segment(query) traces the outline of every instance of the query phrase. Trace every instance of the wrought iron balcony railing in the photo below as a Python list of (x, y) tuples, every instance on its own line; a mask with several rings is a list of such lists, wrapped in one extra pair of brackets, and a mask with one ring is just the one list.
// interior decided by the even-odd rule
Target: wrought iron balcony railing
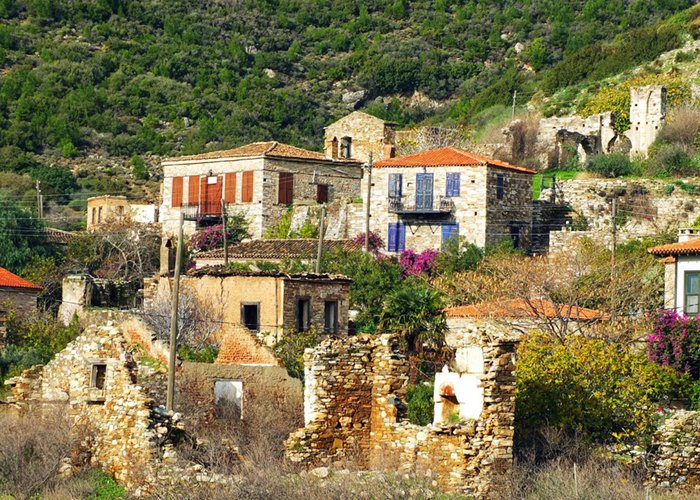
[(449, 214), (453, 212), (455, 207), (451, 197), (441, 196), (432, 196), (416, 197), (412, 195), (406, 195), (398, 197), (389, 197), (389, 212), (401, 215), (430, 215)]

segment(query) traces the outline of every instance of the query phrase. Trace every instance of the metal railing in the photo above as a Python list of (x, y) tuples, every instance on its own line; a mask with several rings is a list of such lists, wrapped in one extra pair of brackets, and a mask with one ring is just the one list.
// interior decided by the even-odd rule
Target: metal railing
[(389, 212), (397, 214), (447, 214), (453, 212), (455, 207), (452, 198), (444, 196), (420, 197), (417, 201), (415, 195), (402, 195), (404, 196), (389, 197)]

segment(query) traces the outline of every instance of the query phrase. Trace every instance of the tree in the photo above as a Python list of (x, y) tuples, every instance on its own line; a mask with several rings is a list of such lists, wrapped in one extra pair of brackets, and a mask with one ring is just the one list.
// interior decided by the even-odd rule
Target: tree
[(0, 266), (19, 274), (35, 256), (45, 256), (51, 254), (52, 246), (46, 242), (43, 224), (28, 210), (19, 207), (15, 201), (0, 195)]
[(397, 289), (387, 295), (378, 329), (383, 331), (400, 333), (409, 357), (409, 382), (414, 385), (418, 379), (420, 356), (427, 349), (435, 350), (443, 345), (446, 326), (445, 320), (442, 310), (444, 306), (441, 294), (420, 278), (409, 277), (403, 281)]

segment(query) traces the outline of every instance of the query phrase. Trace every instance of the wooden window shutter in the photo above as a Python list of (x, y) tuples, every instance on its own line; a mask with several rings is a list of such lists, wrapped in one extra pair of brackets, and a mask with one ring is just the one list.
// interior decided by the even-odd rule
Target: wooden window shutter
[(172, 208), (182, 207), (183, 185), (183, 177), (173, 177), (172, 182)]
[(192, 206), (193, 205), (197, 205), (199, 202), (200, 185), (200, 180), (199, 176), (190, 176), (189, 178), (188, 201), (188, 205)]
[(278, 199), (278, 203), (287, 205), (293, 203), (293, 174), (286, 172), (279, 172)]
[(235, 203), (236, 195), (236, 173), (227, 173), (225, 176), (225, 188), (224, 201), (227, 203)]
[(248, 203), (253, 201), (253, 191), (254, 171), (245, 171), (242, 175), (242, 202)]

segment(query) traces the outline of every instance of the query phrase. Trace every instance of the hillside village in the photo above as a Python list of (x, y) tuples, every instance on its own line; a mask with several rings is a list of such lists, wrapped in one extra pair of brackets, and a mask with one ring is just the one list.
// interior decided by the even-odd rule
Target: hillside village
[[(267, 117), (242, 133), (244, 118), (216, 120), (196, 106), (217, 106), (212, 95), (189, 107), (196, 125), (188, 117), (117, 127), (76, 115), (61, 137), (48, 135), (49, 110), (41, 127), (36, 102), (18, 100), (5, 84), (27, 69), (25, 87), (37, 86), (28, 68), (16, 69), (28, 42), (23, 21), (47, 36), (49, 27), (83, 23), (82, 33), (63, 31), (75, 48), (105, 38), (101, 49), (111, 58), (114, 40), (109, 30), (123, 16), (133, 29), (153, 6), (135, 7), (127, 1), (75, 6), (82, 18), (55, 3), (0, 2), (0, 44), (7, 59), (6, 83), (0, 82), (0, 417), (7, 431), (0, 446), (0, 494), (9, 498), (700, 498), (700, 73), (690, 73), (698, 52), (700, 9), (679, 2), (636, 18), (641, 7), (623, 4), (631, 29), (588, 45), (565, 47), (548, 31), (545, 37), (518, 31), (514, 13), (504, 5), (502, 16), (474, 3), (445, 2), (430, 11), (418, 37), (404, 24), (426, 14), (420, 2), (363, 7), (355, 15), (358, 28), (402, 26), (410, 37), (448, 50), (462, 39), (436, 41), (427, 32), (482, 15), (510, 27), (488, 37), (489, 56), (458, 73), (449, 62), (440, 60), (433, 78), (453, 67), (438, 92), (424, 69), (437, 62), (421, 60), (419, 68), (391, 64), (366, 49), (361, 71), (342, 79), (320, 63), (305, 92), (317, 99), (327, 77), (339, 83), (315, 109), (310, 100), (292, 124), (265, 126)], [(258, 73), (290, 84), (310, 62), (307, 42), (285, 49), (293, 64), (272, 59), (275, 49), (245, 45), (252, 32), (240, 27), (222, 59), (220, 89)], [(257, 61), (247, 76), (227, 74), (230, 57)], [(349, 30), (332, 21), (323, 38), (359, 57), (332, 29)], [(234, 106), (270, 106), (262, 89)], [(44, 144), (30, 152), (21, 115)], [(46, 48), (37, 53), (36, 68), (61, 59)], [(279, 35), (301, 19), (268, 22)], [(520, 75), (516, 86), (498, 86), (511, 70)], [(103, 83), (81, 87), (85, 104)], [(459, 95), (460, 77), (480, 90)], [(175, 16), (163, 28), (173, 38)]]

